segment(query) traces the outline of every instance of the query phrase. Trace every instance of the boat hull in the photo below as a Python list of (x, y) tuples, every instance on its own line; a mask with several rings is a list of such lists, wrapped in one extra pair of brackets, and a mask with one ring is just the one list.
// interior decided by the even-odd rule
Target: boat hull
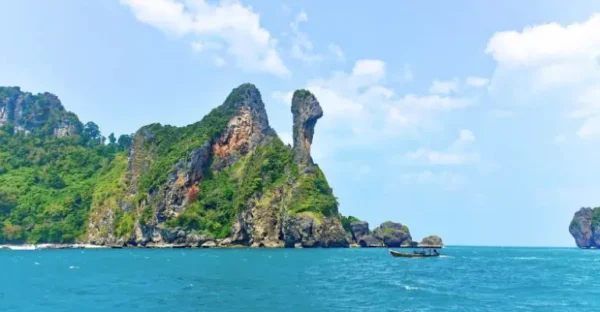
[(390, 254), (394, 257), (413, 258), (424, 258), (435, 257), (439, 257), (439, 253), (438, 255), (432, 254), (431, 255), (427, 254), (407, 253), (398, 252), (393, 250), (389, 250)]

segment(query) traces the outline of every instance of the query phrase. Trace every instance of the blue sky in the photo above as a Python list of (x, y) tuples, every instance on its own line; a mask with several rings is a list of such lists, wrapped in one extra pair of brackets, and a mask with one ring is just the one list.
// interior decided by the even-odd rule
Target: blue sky
[(18, 85), (27, 91), (56, 93), (68, 109), (77, 113), (82, 120), (98, 122), (104, 133), (132, 133), (143, 125), (155, 122), (182, 126), (196, 121), (222, 101), (234, 86), (251, 81), (261, 90), (273, 128), (288, 142), (291, 134), (290, 91), (306, 87), (316, 94), (326, 112), (316, 129), (313, 156), (325, 172), (341, 204), (340, 211), (369, 221), (372, 227), (388, 219), (407, 224), (416, 238), (435, 233), (451, 244), (557, 246), (574, 245), (567, 228), (572, 215), (579, 207), (600, 205), (600, 161), (600, 24), (600, 1), (578, 1), (572, 4), (562, 1), (505, 1), (495, 4), (480, 1), (422, 2), (382, 1), (374, 4), (358, 1), (254, 1), (148, 0), (101, 1), (27, 0), (0, 3), (0, 85)]

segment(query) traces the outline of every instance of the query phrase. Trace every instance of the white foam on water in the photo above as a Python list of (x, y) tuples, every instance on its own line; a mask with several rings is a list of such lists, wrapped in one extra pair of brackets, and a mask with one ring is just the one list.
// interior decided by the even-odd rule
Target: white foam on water
[(40, 265), (40, 263), (38, 262), (34, 262), (34, 265)]
[(79, 266), (69, 266), (69, 269), (79, 269)]
[(410, 286), (406, 285), (402, 286), (404, 287), (404, 289), (408, 291), (419, 290), (419, 288), (417, 287)]
[(515, 260), (547, 260), (547, 258), (533, 257), (512, 257), (508, 259)]

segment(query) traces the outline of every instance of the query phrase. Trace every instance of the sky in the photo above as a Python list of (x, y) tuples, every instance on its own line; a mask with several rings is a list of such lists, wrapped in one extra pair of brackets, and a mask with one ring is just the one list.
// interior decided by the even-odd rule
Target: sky
[(371, 228), (388, 219), (408, 225), (414, 239), (435, 233), (452, 245), (575, 246), (567, 230), (574, 211), (584, 206), (600, 206), (600, 77), (600, 2), (596, 1), (454, 1), (448, 4), (437, 1), (379, 1), (375, 4), (362, 1), (309, 1), (101, 0), (89, 1), (67, 0), (0, 0), (0, 86), (20, 86), (23, 91), (56, 93), (66, 108), (78, 114), (82, 121), (96, 121), (105, 135), (131, 133), (149, 122), (182, 126), (198, 121), (213, 108), (221, 104), (232, 88), (249, 81), (260, 89), (272, 126), (286, 143), (292, 140), (291, 92), (304, 87), (315, 93), (323, 108), (325, 116), (317, 123), (312, 156), (323, 170), (340, 203), (340, 212), (368, 221)]

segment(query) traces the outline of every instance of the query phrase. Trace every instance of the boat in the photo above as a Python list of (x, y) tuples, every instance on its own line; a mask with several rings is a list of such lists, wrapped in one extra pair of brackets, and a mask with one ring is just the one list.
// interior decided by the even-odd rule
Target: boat
[(389, 253), (394, 257), (416, 258), (439, 257), (441, 255), (437, 253), (414, 252), (412, 253), (399, 252), (394, 250), (389, 249)]

